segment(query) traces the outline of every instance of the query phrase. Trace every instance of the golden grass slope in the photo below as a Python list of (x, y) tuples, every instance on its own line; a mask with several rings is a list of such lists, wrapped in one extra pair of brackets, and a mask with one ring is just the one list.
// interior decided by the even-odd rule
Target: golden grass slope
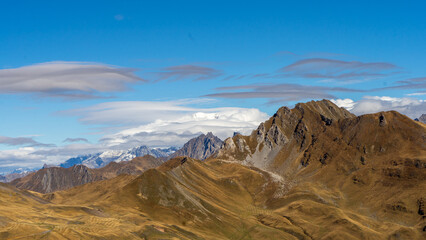
[(397, 218), (384, 220), (374, 211), (361, 210), (351, 205), (351, 199), (343, 193), (334, 189), (328, 189), (319, 183), (302, 183), (290, 188), (279, 177), (255, 168), (218, 160), (201, 161), (189, 159), (182, 163), (183, 158), (170, 160), (177, 164), (147, 171), (138, 177), (126, 175), (122, 175), (110, 180), (94, 182), (64, 191), (38, 196), (2, 185), (1, 192), (2, 205), (1, 236), (6, 239), (161, 239), (347, 239), (421, 239), (425, 236), (420, 227)]

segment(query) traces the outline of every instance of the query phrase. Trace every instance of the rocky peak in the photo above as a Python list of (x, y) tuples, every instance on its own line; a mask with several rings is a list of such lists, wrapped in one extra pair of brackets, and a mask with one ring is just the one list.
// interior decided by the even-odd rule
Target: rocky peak
[(172, 158), (180, 156), (184, 156), (193, 158), (203, 160), (207, 158), (220, 149), (223, 144), (222, 140), (221, 140), (210, 132), (206, 134), (201, 134), (201, 135), (188, 141), (183, 147), (168, 157)]
[(350, 117), (355, 117), (355, 115), (351, 113), (347, 110), (344, 108), (339, 107), (332, 102), (328, 100), (324, 99), (325, 100), (317, 101), (312, 101), (305, 103), (300, 103), (296, 104), (295, 109), (299, 110), (302, 114), (314, 113), (318, 114), (323, 118), (327, 119), (334, 120), (342, 119)]
[(249, 136), (244, 136), (238, 135), (226, 140), (224, 146), (217, 155), (218, 158), (229, 158), (237, 160), (241, 160), (248, 164), (263, 168), (271, 164), (265, 162), (265, 159), (274, 159), (283, 147), (288, 145), (295, 146), (298, 151), (303, 151), (312, 141), (317, 132), (322, 132), (333, 126), (337, 126), (339, 121), (344, 119), (357, 117), (345, 109), (339, 107), (330, 101), (325, 100), (311, 102), (296, 104), (294, 108), (282, 107), (268, 120), (260, 124), (258, 128)]
[(415, 119), (415, 121), (418, 121), (423, 123), (426, 124), (426, 114), (422, 114), (420, 117)]

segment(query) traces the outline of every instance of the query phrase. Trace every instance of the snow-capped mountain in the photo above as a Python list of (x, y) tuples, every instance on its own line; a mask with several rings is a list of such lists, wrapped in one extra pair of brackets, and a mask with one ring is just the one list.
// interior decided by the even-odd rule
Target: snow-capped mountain
[(164, 149), (156, 148), (153, 149), (146, 146), (141, 146), (126, 150), (111, 150), (99, 153), (79, 156), (69, 159), (59, 166), (66, 168), (71, 167), (75, 165), (80, 164), (84, 165), (90, 168), (97, 168), (105, 166), (109, 163), (115, 161), (113, 162), (129, 161), (136, 157), (140, 157), (146, 155), (151, 155), (155, 157), (166, 157), (178, 150), (177, 148), (173, 147), (168, 148)]
[(15, 179), (23, 177), (39, 169), (40, 168), (25, 168), (21, 167), (21, 168), (14, 169), (0, 175), (0, 182), (9, 182), (14, 180)]

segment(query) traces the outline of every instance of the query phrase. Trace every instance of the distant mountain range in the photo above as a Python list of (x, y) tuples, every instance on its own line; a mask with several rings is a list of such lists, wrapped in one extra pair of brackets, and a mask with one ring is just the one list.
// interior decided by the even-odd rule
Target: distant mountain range
[[(176, 147), (163, 148), (152, 148), (145, 146), (141, 146), (126, 150), (112, 150), (91, 154), (81, 155), (69, 159), (59, 165), (59, 167), (68, 168), (78, 165), (83, 165), (89, 168), (101, 168), (107, 165), (111, 162), (116, 162), (129, 161), (137, 157), (141, 157), (147, 155), (166, 160), (178, 156), (186, 156), (198, 159), (203, 160), (212, 155), (215, 151), (219, 150), (223, 143), (219, 138), (215, 136), (211, 133), (203, 134), (190, 140), (180, 149)], [(41, 168), (35, 168), (31, 169), (27, 168), (19, 168), (0, 176), (0, 182), (10, 182), (18, 178), (21, 178), (40, 169)], [(46, 165), (41, 169), (52, 167)]]
[(16, 168), (18, 169), (14, 169), (13, 171), (3, 175), (0, 175), (0, 182), (10, 182), (18, 178), (24, 177), (25, 176), (32, 172), (34, 172), (38, 170), (39, 169), (23, 168)]
[(153, 149), (146, 146), (141, 146), (126, 150), (114, 150), (93, 154), (83, 155), (73, 158), (68, 159), (68, 160), (58, 166), (65, 168), (68, 168), (79, 164), (84, 165), (90, 168), (98, 168), (106, 166), (108, 163), (113, 162), (129, 161), (136, 157), (140, 157), (142, 156), (149, 155), (153, 156), (157, 158), (165, 158), (179, 149), (175, 147), (172, 147), (164, 149), (156, 148)]
[(0, 179), (0, 181), (9, 182), (18, 188), (30, 190), (42, 193), (48, 193), (60, 190), (65, 190), (80, 185), (96, 181), (109, 179), (123, 173), (128, 174), (139, 174), (148, 169), (157, 167), (162, 164), (165, 160), (179, 156), (190, 157), (203, 160), (219, 150), (223, 143), (219, 138), (210, 133), (204, 134), (190, 140), (179, 150), (173, 147), (165, 149), (152, 149), (146, 146), (142, 146), (123, 151), (108, 151), (100, 153), (80, 156), (69, 159), (58, 166), (49, 166), (45, 164), (42, 169), (37, 171), (27, 172), (17, 175), (12, 178), (7, 175)]
[(149, 169), (154, 168), (161, 165), (164, 161), (149, 155), (141, 157), (137, 157), (130, 161), (115, 162), (111, 162), (107, 165), (101, 168), (89, 168), (84, 165), (75, 165), (69, 168), (57, 167), (47, 167), (31, 173), (22, 178), (16, 179), (10, 183), (18, 188), (25, 189), (42, 193), (48, 193), (60, 190), (68, 189), (80, 185), (96, 181), (109, 179), (117, 176), (121, 174), (138, 175)]

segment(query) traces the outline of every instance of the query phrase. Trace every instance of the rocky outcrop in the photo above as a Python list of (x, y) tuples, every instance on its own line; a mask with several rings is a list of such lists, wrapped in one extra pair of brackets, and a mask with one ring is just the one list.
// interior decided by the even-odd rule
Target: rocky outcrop
[(218, 150), (220, 149), (223, 144), (222, 140), (215, 136), (210, 132), (206, 134), (201, 134), (201, 135), (188, 141), (183, 147), (171, 155), (170, 155), (169, 159), (176, 157), (182, 156), (191, 157), (191, 158), (203, 160), (209, 157)]
[(422, 114), (420, 117), (415, 119), (415, 121), (418, 121), (423, 123), (426, 124), (426, 114)]

